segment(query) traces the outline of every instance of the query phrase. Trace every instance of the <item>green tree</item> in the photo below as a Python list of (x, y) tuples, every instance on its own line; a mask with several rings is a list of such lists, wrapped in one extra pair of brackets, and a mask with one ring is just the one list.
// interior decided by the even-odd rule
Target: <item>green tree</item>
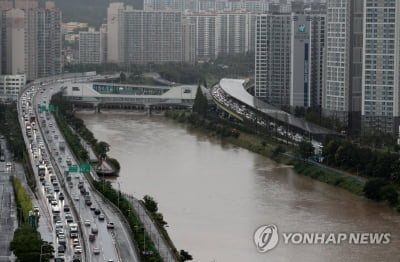
[(107, 159), (110, 164), (111, 164), (118, 172), (121, 168), (120, 164), (117, 159), (113, 158), (108, 157), (110, 158)]
[(199, 84), (197, 91), (195, 99), (193, 106), (193, 112), (195, 112), (201, 115), (201, 116), (205, 116), (207, 115), (208, 107), (208, 103), (207, 99), (204, 95), (201, 89), (201, 87)]
[(102, 157), (106, 157), (107, 152), (109, 151), (109, 146), (110, 148), (109, 144), (103, 141), (101, 141), (96, 143), (94, 149), (99, 156)]
[(386, 185), (381, 188), (380, 192), (382, 199), (387, 201), (391, 206), (394, 206), (398, 204), (399, 202), (398, 198), (399, 198), (398, 192), (397, 192), (396, 188), (392, 185)]
[(15, 256), (19, 259), (17, 260), (23, 262), (40, 261), (40, 254), (42, 253), (42, 261), (49, 261), (52, 256), (54, 249), (51, 244), (42, 240), (39, 233), (35, 229), (31, 228), (28, 224), (23, 224), (15, 230), (13, 239), (10, 243), (10, 250), (14, 252)]
[(378, 201), (382, 200), (382, 198), (381, 189), (388, 184), (386, 181), (381, 178), (376, 178), (368, 181), (367, 182), (364, 187), (363, 191), (366, 197), (370, 199)]
[(303, 141), (299, 143), (298, 148), (299, 153), (301, 157), (306, 158), (310, 157), (310, 156), (314, 155), (314, 148), (312, 144), (309, 142)]
[(152, 213), (156, 213), (158, 210), (158, 204), (154, 199), (154, 198), (148, 195), (143, 196), (144, 204), (147, 210)]

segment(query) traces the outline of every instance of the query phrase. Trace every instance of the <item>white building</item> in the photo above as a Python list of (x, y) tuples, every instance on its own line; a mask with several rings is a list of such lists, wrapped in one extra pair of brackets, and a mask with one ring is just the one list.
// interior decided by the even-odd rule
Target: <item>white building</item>
[(121, 21), (122, 17), (121, 14), (125, 8), (124, 3), (115, 2), (117, 3), (110, 3), (110, 4), (107, 10), (107, 61), (110, 63), (119, 63), (123, 62), (123, 57), (121, 47), (123, 35), (122, 36), (121, 29), (122, 25)]
[(17, 101), (20, 91), (24, 86), (26, 82), (26, 78), (24, 74), (21, 74), (17, 75), (0, 75), (0, 98), (4, 101)]
[(325, 115), (333, 116), (337, 118), (354, 130), (359, 130), (360, 126), (361, 110), (361, 84), (362, 67), (363, 31), (363, 4), (364, 0), (327, 0), (327, 7), (326, 34), (326, 45), (324, 69), (325, 73), (322, 108)]
[(4, 43), (3, 50), (3, 58), (5, 61), (3, 70), (5, 70), (4, 73), (12, 75), (16, 74), (20, 74), (25, 72), (25, 12), (20, 9), (11, 9), (5, 12), (5, 34), (3, 34), (3, 39)]
[(321, 104), (321, 98), (323, 79), (323, 54), (325, 39), (325, 15), (316, 13), (306, 13), (271, 14), (261, 15), (257, 16), (255, 82), (255, 96), (269, 103), (277, 106), (304, 107), (319, 107)]
[(92, 31), (88, 31), (90, 32), (79, 32), (79, 62), (85, 64), (98, 64), (102, 62), (101, 59), (101, 51), (100, 42), (101, 44), (100, 37), (100, 32)]

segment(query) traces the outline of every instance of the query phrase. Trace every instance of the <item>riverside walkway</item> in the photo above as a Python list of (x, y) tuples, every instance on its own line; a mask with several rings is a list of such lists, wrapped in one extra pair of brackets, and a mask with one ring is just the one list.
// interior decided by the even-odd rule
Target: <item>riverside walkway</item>
[(141, 202), (136, 198), (130, 195), (123, 193), (122, 194), (131, 204), (137, 213), (146, 230), (160, 255), (165, 262), (176, 262), (178, 261), (174, 255), (172, 249), (161, 233), (156, 226), (154, 222)]

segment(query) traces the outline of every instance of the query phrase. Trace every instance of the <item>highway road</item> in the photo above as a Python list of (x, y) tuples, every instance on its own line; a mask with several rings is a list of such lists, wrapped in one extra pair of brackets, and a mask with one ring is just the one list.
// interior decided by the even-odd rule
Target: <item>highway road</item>
[[(80, 223), (83, 235), (84, 246), (86, 246), (87, 261), (140, 261), (128, 233), (128, 229), (124, 225), (114, 209), (107, 204), (94, 192), (89, 183), (83, 175), (79, 173), (70, 173), (71, 181), (67, 182), (67, 177), (64, 175), (69, 165), (79, 165), (67, 145), (64, 150), (60, 150), (59, 141), (64, 140), (57, 126), (52, 114), (44, 112), (40, 113), (38, 109), (38, 105), (48, 105), (51, 97), (54, 93), (59, 92), (64, 83), (56, 83), (46, 86), (41, 86), (33, 102), (33, 106), (37, 112), (37, 122), (40, 123), (40, 128), (49, 151), (48, 154), (54, 160), (53, 164), (55, 169), (59, 171), (60, 184), (65, 183), (66, 193), (73, 199), (70, 205), (74, 205), (78, 214), (78, 218), (74, 222)], [(93, 208), (99, 209), (101, 214), (104, 216), (104, 221), (99, 219), (101, 215), (96, 215), (92, 209), (85, 204), (85, 200), (78, 187), (79, 182), (83, 183), (84, 187), (90, 196), (93, 203)], [(94, 241), (89, 241), (89, 236), (92, 232), (92, 228), (97, 228), (98, 232)], [(106, 226), (109, 221), (115, 223), (115, 229), (111, 230)], [(96, 247), (100, 250), (99, 255), (92, 252)], [(66, 162), (70, 159), (70, 163)]]
[[(60, 184), (56, 178), (53, 184), (50, 177), (55, 171), (51, 161), (48, 149), (43, 142), (44, 140), (37, 125), (32, 123), (37, 121), (31, 121), (31, 117), (34, 116), (35, 109), (33, 105), (34, 96), (36, 91), (29, 87), (21, 96), (18, 107), (21, 125), (25, 142), (27, 146), (28, 151), (37, 183), (37, 195), (39, 199), (36, 203), (36, 208), (39, 210), (40, 220), (45, 221), (47, 228), (51, 229), (52, 238), (46, 240), (51, 240), (55, 249), (55, 256), (60, 261), (66, 260), (73, 261), (74, 251), (71, 247), (72, 241), (68, 233), (69, 226), (65, 218), (64, 205), (68, 203), (67, 198), (60, 199), (61, 194), (65, 196), (65, 193), (62, 188), (56, 189), (56, 184)], [(42, 177), (39, 176), (39, 164), (44, 167)], [(56, 221), (60, 221), (59, 230), (57, 235), (56, 229)], [(53, 212), (53, 207), (56, 207), (60, 210), (58, 216), (54, 216), (59, 212)], [(39, 232), (46, 232), (45, 228), (39, 227)], [(71, 217), (75, 220), (78, 218), (71, 212)], [(53, 198), (53, 203), (50, 202)]]

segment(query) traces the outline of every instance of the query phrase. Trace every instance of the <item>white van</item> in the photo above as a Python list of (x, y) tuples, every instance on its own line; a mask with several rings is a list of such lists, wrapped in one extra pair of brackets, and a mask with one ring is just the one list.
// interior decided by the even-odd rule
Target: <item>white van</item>
[(53, 215), (59, 215), (60, 213), (60, 208), (57, 206), (52, 206), (52, 211)]

